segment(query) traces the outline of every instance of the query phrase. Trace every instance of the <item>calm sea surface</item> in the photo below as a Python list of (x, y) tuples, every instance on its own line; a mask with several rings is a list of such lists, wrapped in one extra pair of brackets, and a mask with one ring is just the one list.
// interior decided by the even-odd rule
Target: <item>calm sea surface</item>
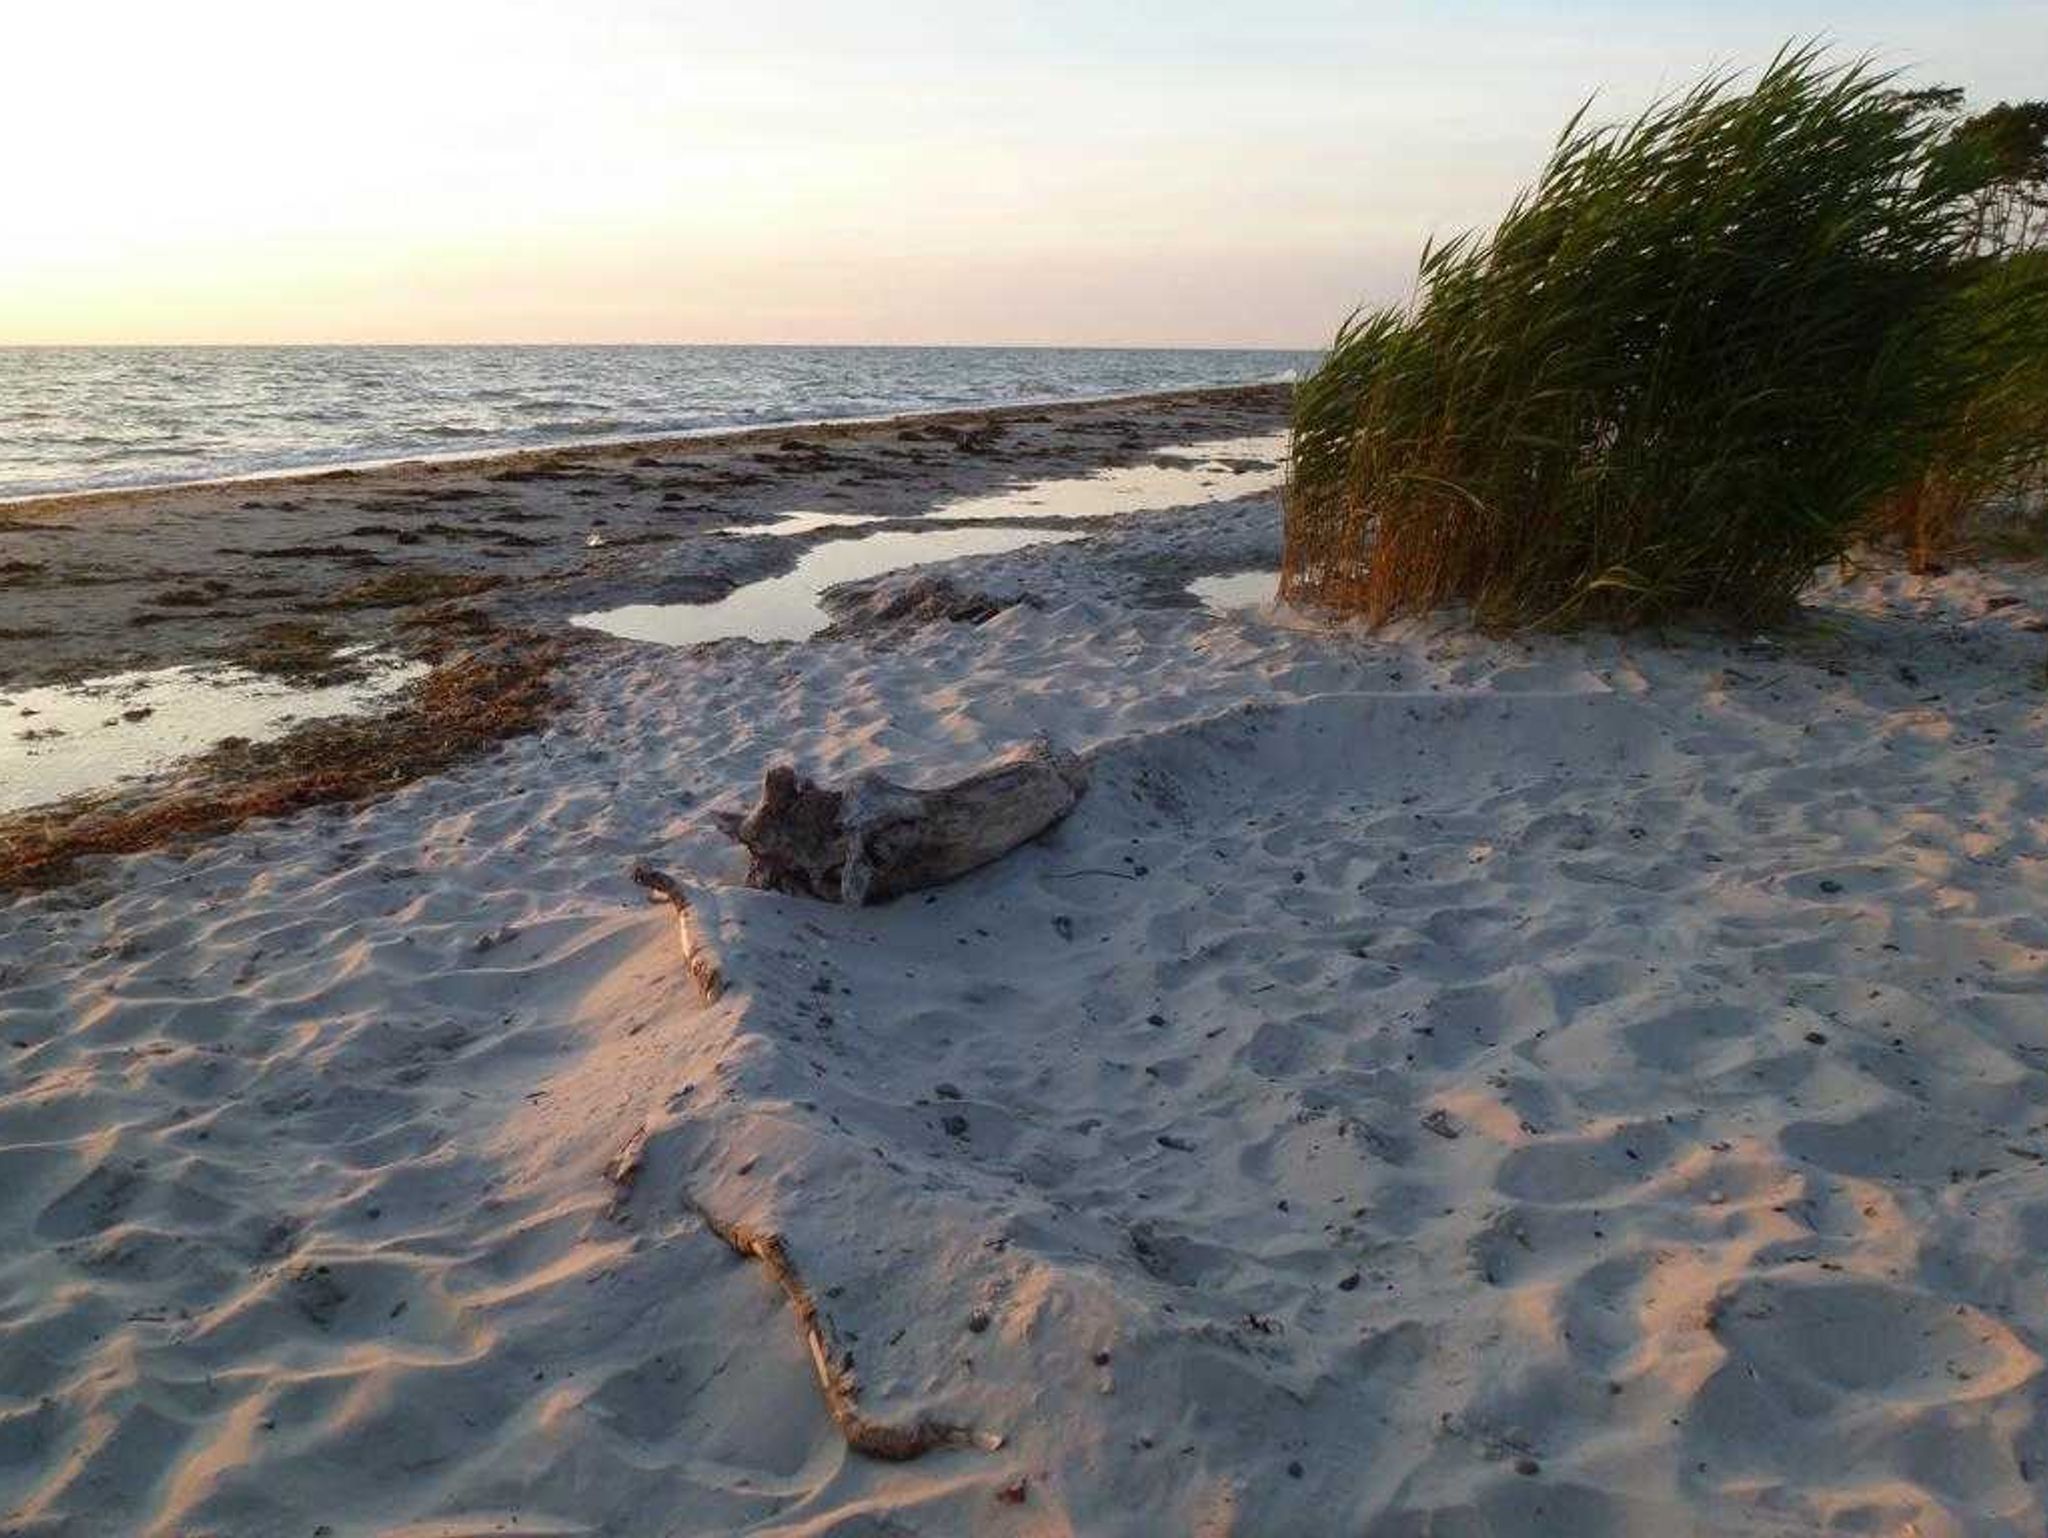
[(70, 490), (214, 479), (298, 468), (780, 423), (1284, 379), (1312, 364), (1313, 354), (1268, 351), (963, 348), (676, 347), (0, 348), (0, 498)]

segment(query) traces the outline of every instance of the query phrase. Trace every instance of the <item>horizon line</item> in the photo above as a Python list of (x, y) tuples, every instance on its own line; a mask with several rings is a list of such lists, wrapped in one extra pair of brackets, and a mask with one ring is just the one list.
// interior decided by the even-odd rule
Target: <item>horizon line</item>
[(17, 342), (0, 340), (0, 351), (144, 350), (398, 348), (668, 349), (681, 348), (780, 350), (948, 350), (1158, 352), (1265, 352), (1310, 353), (1324, 350), (1328, 346), (1269, 343), (972, 342), (826, 342), (740, 341), (469, 341), (393, 340), (307, 341), (89, 341)]

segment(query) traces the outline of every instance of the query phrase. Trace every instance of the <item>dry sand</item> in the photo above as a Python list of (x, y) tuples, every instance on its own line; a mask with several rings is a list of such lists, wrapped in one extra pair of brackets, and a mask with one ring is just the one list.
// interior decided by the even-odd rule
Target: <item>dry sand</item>
[[(2040, 1535), (2048, 1518), (2042, 1352), (2048, 1345), (2048, 699), (2040, 684), (2048, 579), (2013, 569), (1826, 583), (1809, 621), (1774, 640), (1687, 635), (1496, 642), (1437, 623), (1364, 638), (1280, 614), (1160, 606), (1162, 574), (1260, 564), (1277, 553), (1270, 499), (1117, 522), (1091, 539), (968, 563), (964, 585), (1038, 597), (979, 626), (863, 623), (906, 578), (846, 607), (846, 635), (796, 646), (592, 647), (568, 670), (575, 701), (551, 731), (371, 806), (266, 825), (0, 911), (0, 1531), (24, 1534), (1062, 1534)], [(717, 887), (738, 870), (708, 814), (745, 799), (770, 760), (938, 780), (1036, 731), (1091, 753), (1093, 788), (1055, 834), (949, 889), (866, 911), (724, 888), (715, 925), (732, 987), (709, 1008), (687, 986), (670, 917), (625, 880), (640, 856)], [(869, 1413), (965, 1423), (1003, 1444), (881, 1464), (845, 1451), (780, 1292), (709, 1233), (699, 1212), (779, 1230), (850, 1352)], [(618, 1207), (602, 1167), (643, 1126), (644, 1171)]]

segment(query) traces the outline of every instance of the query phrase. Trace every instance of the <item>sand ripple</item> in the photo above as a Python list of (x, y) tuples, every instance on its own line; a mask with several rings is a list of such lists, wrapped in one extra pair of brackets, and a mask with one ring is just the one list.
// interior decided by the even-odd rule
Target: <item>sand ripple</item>
[[(0, 1525), (22, 1533), (1059, 1533), (2038, 1534), (2048, 1223), (2048, 812), (2024, 607), (1981, 616), (1979, 577), (1868, 583), (1837, 597), (1837, 627), (1786, 646), (1557, 640), (1526, 648), (1421, 628), (1365, 644), (1238, 617), (1136, 611), (1101, 598), (863, 645), (602, 656), (581, 665), (578, 709), (556, 732), (373, 808), (293, 820), (190, 855), (126, 861), (96, 906), (45, 898), (0, 914)], [(667, 924), (622, 879), (642, 853), (709, 877), (731, 869), (704, 811), (788, 749), (820, 771), (906, 758), (936, 776), (1043, 727), (1096, 752), (1095, 788), (1055, 836), (931, 898), (860, 912), (733, 892), (721, 931), (735, 990), (711, 1011), (688, 997)], [(688, 1203), (778, 1226), (841, 1326), (876, 1414), (933, 1410), (1004, 1435), (1006, 1446), (893, 1468), (850, 1460), (821, 1409), (780, 1294), (706, 1233)], [(653, 1129), (638, 1191), (616, 1215), (598, 1169), (643, 1122)], [(1054, 592), (1071, 548), (1014, 567)]]

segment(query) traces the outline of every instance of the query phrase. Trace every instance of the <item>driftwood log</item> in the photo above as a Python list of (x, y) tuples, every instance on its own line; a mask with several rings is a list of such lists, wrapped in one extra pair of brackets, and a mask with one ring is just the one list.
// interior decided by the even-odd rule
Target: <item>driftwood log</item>
[(925, 790), (900, 785), (871, 772), (857, 776), (842, 789), (823, 788), (781, 765), (767, 771), (759, 803), (742, 817), (724, 819), (724, 827), (750, 853), (749, 886), (860, 906), (949, 881), (995, 859), (1044, 831), (1069, 813), (1086, 787), (1086, 771), (1079, 758), (1039, 739), (955, 783)]
[[(1087, 785), (1082, 761), (1040, 739), (954, 784), (921, 791), (866, 773), (839, 790), (819, 787), (783, 765), (767, 771), (760, 802), (747, 814), (722, 821), (728, 832), (751, 851), (750, 885), (860, 905), (953, 879), (995, 859), (1059, 821), (1072, 809)], [(761, 1263), (783, 1292), (800, 1323), (827, 1410), (852, 1451), (872, 1458), (902, 1462), (941, 1448), (975, 1446), (992, 1451), (1004, 1445), (1002, 1437), (928, 1417), (903, 1425), (870, 1419), (860, 1408), (858, 1379), (830, 1321), (777, 1232), (730, 1220), (692, 1202), (708, 1229), (739, 1255)], [(726, 980), (704, 916), (705, 899), (664, 872), (642, 864), (632, 871), (635, 882), (675, 908), (685, 961), (706, 1002), (718, 999)], [(621, 1215), (642, 1169), (647, 1141), (644, 1127), (621, 1148), (604, 1171), (616, 1190), (612, 1212)]]

